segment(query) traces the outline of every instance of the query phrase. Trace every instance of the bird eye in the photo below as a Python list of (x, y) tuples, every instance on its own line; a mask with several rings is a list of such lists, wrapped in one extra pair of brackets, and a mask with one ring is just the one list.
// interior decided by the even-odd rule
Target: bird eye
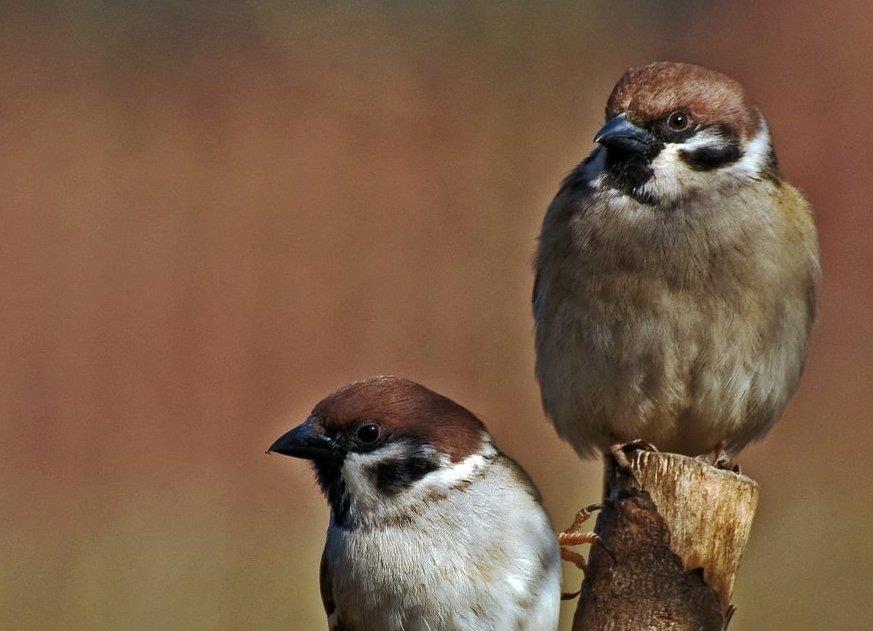
[(678, 132), (686, 130), (690, 124), (690, 117), (685, 111), (675, 111), (668, 116), (667, 124), (671, 131)]
[(380, 427), (375, 423), (366, 423), (357, 428), (356, 435), (357, 439), (362, 443), (366, 445), (372, 445), (380, 438)]

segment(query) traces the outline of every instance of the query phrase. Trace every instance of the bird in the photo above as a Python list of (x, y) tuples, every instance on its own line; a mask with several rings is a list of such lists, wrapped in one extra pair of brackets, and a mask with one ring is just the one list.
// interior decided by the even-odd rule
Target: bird
[(562, 437), (584, 458), (615, 449), (621, 442), (642, 441), (664, 451), (706, 458), (719, 454), (728, 461), (750, 442), (763, 437), (779, 418), (796, 388), (806, 360), (820, 274), (816, 228), (809, 203), (781, 175), (766, 119), (738, 82), (716, 71), (688, 63), (656, 62), (626, 70), (607, 100), (605, 123), (595, 136), (596, 149), (565, 178), (545, 214), (534, 259), (535, 275), (532, 303), (535, 325), (536, 371), (544, 411)]
[(557, 540), (534, 483), (516, 462), (498, 450), (481, 420), (454, 401), (411, 380), (384, 375), (349, 384), (321, 400), (304, 422), (278, 438), (267, 451), (310, 460), (318, 483), (331, 508), (320, 571), (321, 595), (330, 630), (549, 630), (557, 627), (560, 599), (561, 565)]

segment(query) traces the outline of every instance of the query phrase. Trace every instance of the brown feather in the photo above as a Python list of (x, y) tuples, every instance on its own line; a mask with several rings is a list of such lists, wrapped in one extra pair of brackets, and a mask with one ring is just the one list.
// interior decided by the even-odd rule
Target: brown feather
[(707, 125), (728, 123), (746, 139), (753, 136), (758, 126), (758, 112), (738, 82), (718, 72), (692, 64), (672, 62), (657, 62), (629, 69), (619, 80), (609, 98), (607, 105), (607, 118), (619, 113), (625, 113), (631, 121), (641, 124), (664, 118), (672, 112), (678, 110), (688, 111), (696, 122)]
[(376, 421), (390, 434), (410, 436), (423, 439), (432, 444), (456, 462), (477, 451), (481, 448), (485, 426), (473, 413), (450, 399), (409, 380), (395, 377), (383, 376), (353, 383), (333, 393), (317, 404), (312, 413), (326, 429), (342, 431), (364, 421)]

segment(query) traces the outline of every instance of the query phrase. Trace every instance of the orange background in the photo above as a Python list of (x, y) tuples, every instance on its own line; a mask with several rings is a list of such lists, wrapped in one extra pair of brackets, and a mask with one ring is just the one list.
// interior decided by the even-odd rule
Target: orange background
[[(578, 461), (543, 419), (533, 374), (530, 258), (543, 211), (563, 175), (589, 152), (608, 92), (625, 67), (657, 59), (692, 61), (720, 69), (743, 82), (770, 119), (784, 173), (808, 194), (818, 213), (824, 272), (820, 320), (802, 387), (769, 439), (743, 452), (739, 462), (761, 484), (761, 503), (736, 589), (733, 630), (873, 628), (873, 482), (869, 460), (873, 443), (873, 212), (873, 29), (868, 2), (835, 3), (440, 3), (285, 3), (277, 2), (39, 3), (0, 10), (0, 192), (2, 203), (0, 365), (0, 628), (322, 628), (316, 573), (328, 512), (304, 463), (265, 455), (264, 448), (330, 390), (377, 372), (408, 375), (481, 413), (503, 449), (517, 458), (537, 481), (556, 526), (567, 526), (576, 508), (600, 498), (600, 463)], [(568, 570), (567, 589), (578, 585), (578, 574)]]

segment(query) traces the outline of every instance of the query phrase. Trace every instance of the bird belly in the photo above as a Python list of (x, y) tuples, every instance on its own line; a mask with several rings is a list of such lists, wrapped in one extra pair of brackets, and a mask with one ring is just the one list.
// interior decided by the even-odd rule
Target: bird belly
[(538, 322), (538, 371), (545, 409), (559, 432), (583, 456), (616, 442), (642, 439), (663, 450), (694, 455), (708, 452), (720, 444), (744, 443), (765, 431), (782, 409), (796, 381), (803, 352), (799, 353), (800, 319), (794, 325), (780, 300), (737, 300), (704, 287), (675, 289), (659, 281), (642, 281), (638, 278), (605, 280), (595, 278), (554, 309), (552, 318)]

